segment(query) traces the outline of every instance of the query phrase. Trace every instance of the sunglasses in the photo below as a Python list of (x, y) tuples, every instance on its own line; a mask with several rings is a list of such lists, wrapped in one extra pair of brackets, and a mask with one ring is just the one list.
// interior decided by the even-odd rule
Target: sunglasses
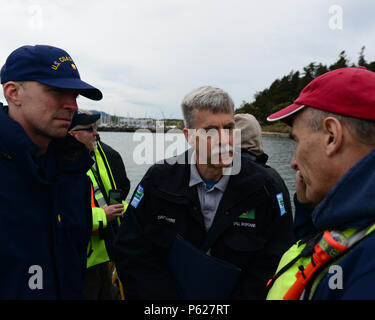
[(73, 131), (87, 131), (91, 133), (95, 131), (93, 130), (97, 130), (97, 127), (92, 126), (87, 128), (83, 128), (72, 130)]

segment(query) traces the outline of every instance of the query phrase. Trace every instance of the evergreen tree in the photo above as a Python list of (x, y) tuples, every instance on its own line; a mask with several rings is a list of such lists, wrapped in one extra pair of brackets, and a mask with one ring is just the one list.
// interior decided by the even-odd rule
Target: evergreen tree
[(307, 66), (303, 68), (304, 73), (302, 78), (300, 78), (300, 80), (298, 84), (298, 92), (299, 92), (308, 84), (315, 78), (316, 72), (316, 65), (314, 61)]
[(317, 66), (316, 73), (316, 77), (317, 77), (329, 71), (327, 67), (328, 66), (322, 65), (321, 63)]
[(336, 69), (348, 67), (349, 65), (349, 61), (346, 56), (345, 51), (342, 51), (339, 55), (339, 59), (333, 64), (329, 67), (330, 72), (331, 71)]
[(351, 63), (347, 57), (345, 51), (341, 51), (336, 62), (329, 66), (324, 65), (320, 63), (313, 62), (303, 68), (303, 72), (296, 71), (296, 72), (291, 71), (288, 75), (284, 76), (280, 79), (273, 81), (270, 87), (258, 92), (254, 96), (254, 101), (250, 103), (245, 101), (243, 101), (239, 109), (234, 112), (239, 113), (249, 113), (255, 116), (261, 125), (269, 124), (266, 119), (268, 115), (279, 110), (292, 103), (298, 96), (301, 90), (315, 78), (329, 71), (350, 66), (352, 67), (363, 66), (370, 70), (375, 72), (375, 61), (371, 62), (367, 62), (364, 55), (365, 46), (364, 45), (359, 53), (358, 64)]
[(364, 54), (365, 47), (364, 45), (361, 49), (360, 54), (359, 52), (358, 66), (363, 66), (367, 68), (368, 66), (368, 65), (365, 59)]

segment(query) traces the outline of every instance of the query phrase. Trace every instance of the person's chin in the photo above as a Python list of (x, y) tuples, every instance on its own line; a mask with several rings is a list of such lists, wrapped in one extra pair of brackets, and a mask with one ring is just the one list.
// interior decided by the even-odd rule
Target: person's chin
[(229, 155), (222, 156), (220, 157), (220, 161), (219, 163), (221, 167), (227, 167), (231, 165), (233, 161), (233, 154), (227, 154)]
[(211, 164), (211, 166), (218, 169), (225, 168), (230, 166), (232, 162), (227, 163), (225, 162), (220, 161), (219, 163), (215, 164)]
[(50, 134), (51, 138), (57, 139), (64, 138), (67, 134), (68, 130), (67, 126), (66, 128), (64, 127), (60, 127), (62, 128), (59, 128), (55, 130), (54, 131), (54, 132)]
[(314, 207), (318, 205), (324, 198), (320, 194), (313, 191), (310, 186), (306, 185), (306, 197), (307, 203), (313, 205)]

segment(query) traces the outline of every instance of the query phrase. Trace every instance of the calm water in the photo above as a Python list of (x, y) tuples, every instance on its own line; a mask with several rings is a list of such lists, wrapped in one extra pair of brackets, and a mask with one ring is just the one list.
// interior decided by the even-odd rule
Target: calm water
[[(166, 157), (173, 156), (172, 151), (178, 147), (181, 152), (187, 148), (183, 134), (166, 134), (164, 140), (162, 135), (149, 133), (145, 134), (137, 141), (133, 141), (134, 133), (120, 132), (100, 132), (101, 140), (108, 144), (113, 148), (119, 152), (123, 159), (128, 177), (131, 183), (131, 188), (128, 197), (128, 201), (131, 196), (135, 188), (151, 164), (137, 164), (133, 154), (137, 155), (146, 156), (144, 152), (139, 152), (145, 144), (146, 138), (154, 147), (148, 148), (147, 155), (148, 159), (152, 158), (153, 162), (165, 157), (161, 154), (163, 142), (165, 145)], [(264, 136), (263, 139), (264, 148), (269, 157), (268, 164), (276, 169), (285, 181), (291, 195), (295, 193), (295, 173), (290, 167), (290, 162), (295, 146), (295, 142), (288, 138)]]

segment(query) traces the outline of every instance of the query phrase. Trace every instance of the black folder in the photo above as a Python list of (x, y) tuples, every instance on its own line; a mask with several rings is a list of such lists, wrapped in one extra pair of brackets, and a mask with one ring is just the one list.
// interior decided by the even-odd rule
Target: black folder
[(175, 280), (182, 300), (222, 300), (229, 299), (234, 287), (237, 282), (241, 269), (234, 265), (228, 262), (211, 256), (193, 246), (181, 236), (177, 235), (171, 249), (168, 262), (170, 271)]

